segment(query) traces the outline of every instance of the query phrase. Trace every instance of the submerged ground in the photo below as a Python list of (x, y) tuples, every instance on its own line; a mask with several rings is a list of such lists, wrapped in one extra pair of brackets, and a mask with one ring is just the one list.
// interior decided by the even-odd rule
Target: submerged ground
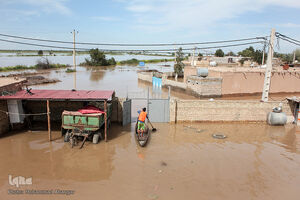
[[(292, 124), (284, 127), (271, 127), (265, 124), (215, 123), (180, 124), (162, 124), (156, 123), (158, 131), (152, 134), (150, 142), (146, 148), (142, 148), (137, 145), (133, 132), (134, 124), (123, 127), (116, 125), (111, 127), (109, 134), (109, 142), (106, 143), (102, 141), (98, 144), (86, 143), (83, 149), (75, 148), (71, 149), (68, 143), (64, 143), (58, 131), (54, 134), (56, 139), (49, 144), (46, 131), (29, 132), (27, 131), (5, 136), (0, 139), (0, 158), (2, 162), (0, 166), (0, 193), (1, 199), (130, 199), (242, 199), (290, 199), (299, 199), (300, 169), (300, 134)], [(42, 190), (71, 190), (75, 193), (67, 196), (62, 194), (42, 195), (16, 195), (8, 194), (9, 189), (19, 189), (8, 184), (8, 175), (32, 177), (32, 185), (20, 186), (19, 190), (31, 189)], [(223, 140), (211, 138), (214, 133), (224, 133), (228, 138)]]
[[(81, 150), (77, 148), (71, 149), (69, 143), (64, 143), (59, 131), (54, 131), (54, 140), (49, 143), (47, 131), (25, 131), (8, 134), (0, 137), (0, 199), (106, 199), (111, 200), (118, 199), (171, 199), (176, 200), (189, 199), (238, 199), (261, 199), (266, 200), (299, 199), (300, 193), (300, 133), (293, 124), (282, 127), (272, 127), (265, 124), (229, 123), (209, 123), (155, 124), (158, 131), (152, 134), (149, 144), (144, 148), (139, 147), (134, 138), (134, 123), (124, 127), (114, 124), (109, 131), (107, 144), (102, 141), (96, 145), (89, 142)], [(163, 71), (172, 71), (172, 67), (166, 67), (161, 64), (148, 64), (144, 67), (135, 66), (93, 67), (88, 68), (77, 67), (77, 73), (66, 73), (64, 69), (42, 72), (46, 78), (56, 78), (62, 81), (52, 84), (33, 86), (34, 89), (73, 89), (75, 75), (77, 82), (77, 89), (86, 90), (115, 90), (118, 97), (142, 98), (147, 96), (147, 89), (150, 88), (150, 96), (157, 98), (167, 98), (168, 92), (167, 88), (156, 89), (150, 84), (138, 80), (136, 71), (144, 69), (157, 69)], [(32, 184), (18, 187), (9, 184), (9, 175), (27, 177), (32, 177)], [(44, 191), (70, 191), (71, 195), (59, 194), (7, 194), (15, 190)], [(132, 118), (136, 120), (136, 110), (146, 106), (146, 100), (133, 100), (132, 109)], [(195, 99), (197, 98), (181, 91), (171, 90), (171, 97), (183, 99)], [(259, 95), (249, 97), (226, 97), (223, 99), (260, 99)], [(212, 134), (226, 134), (227, 138), (223, 140), (212, 138)], [(281, 99), (282, 95), (270, 95), (276, 99)], [(2, 76), (10, 73), (1, 73)]]

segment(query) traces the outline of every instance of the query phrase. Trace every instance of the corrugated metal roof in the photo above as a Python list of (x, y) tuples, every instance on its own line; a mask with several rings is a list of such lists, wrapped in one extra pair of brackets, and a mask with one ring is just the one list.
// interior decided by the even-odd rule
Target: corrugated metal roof
[(11, 99), (19, 100), (23, 99), (30, 100), (107, 100), (111, 99), (113, 94), (114, 94), (114, 91), (106, 90), (78, 90), (74, 91), (70, 90), (32, 90), (30, 91), (34, 94), (29, 94), (26, 90), (22, 90), (12, 95), (0, 96), (0, 100), (4, 100)]

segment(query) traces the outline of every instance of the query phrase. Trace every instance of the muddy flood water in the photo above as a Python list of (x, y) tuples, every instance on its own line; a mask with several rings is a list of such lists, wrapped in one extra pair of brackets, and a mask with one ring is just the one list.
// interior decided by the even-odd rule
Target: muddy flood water
[[(73, 199), (136, 200), (149, 199), (196, 200), (200, 199), (233, 200), (247, 199), (256, 200), (295, 200), (300, 198), (300, 133), (292, 124), (281, 127), (272, 127), (262, 123), (181, 123), (177, 124), (159, 123), (153, 125), (158, 129), (151, 136), (147, 146), (142, 148), (137, 144), (134, 133), (134, 123), (124, 127), (114, 123), (108, 131), (108, 143), (101, 141), (98, 145), (87, 141), (82, 150), (77, 146), (72, 149), (69, 143), (64, 143), (59, 131), (53, 131), (53, 142), (48, 142), (48, 131), (25, 131), (6, 134), (0, 137), (0, 199), (39, 199)], [(157, 69), (161, 71), (172, 71), (171, 67), (165, 67), (161, 64), (148, 64), (143, 68), (135, 66), (121, 66), (102, 68), (91, 68), (77, 67), (77, 73), (65, 73), (66, 69), (52, 70), (42, 74), (47, 78), (56, 78), (61, 81), (54, 84), (36, 85), (31, 87), (35, 89), (74, 89), (74, 76), (77, 80), (77, 89), (84, 90), (115, 90), (118, 97), (145, 98), (149, 87), (150, 97), (159, 98), (169, 97), (167, 88), (158, 89), (152, 88), (152, 84), (137, 80), (137, 71), (143, 69)], [(132, 118), (136, 119), (136, 110), (146, 106), (146, 100), (132, 100)], [(171, 90), (171, 97), (183, 99), (195, 99), (197, 98), (181, 91)], [(225, 134), (227, 139), (214, 139), (211, 134)], [(12, 72), (7, 72), (0, 75), (6, 75)], [(236, 99), (231, 97), (223, 99)]]
[[(101, 141), (98, 145), (87, 142), (81, 150), (77, 146), (72, 149), (68, 143), (64, 143), (58, 131), (54, 132), (54, 141), (48, 143), (47, 131), (28, 131), (7, 135), (0, 138), (0, 199), (129, 199), (222, 199), (262, 199), (266, 200), (299, 199), (300, 193), (299, 187), (300, 183), (300, 132), (296, 132), (294, 125), (287, 125), (283, 127), (271, 127), (265, 124), (215, 123), (167, 124), (158, 123), (154, 124), (158, 131), (151, 134), (151, 139), (145, 148), (139, 147), (134, 136), (134, 123), (125, 127), (114, 125), (109, 129), (108, 143)], [(32, 184), (16, 186), (9, 184), (9, 175), (27, 177), (32, 177)], [(227, 139), (214, 139), (211, 135), (215, 133), (221, 133), (226, 135)], [(28, 190), (31, 194), (8, 194), (16, 190), (24, 191)], [(52, 191), (52, 194), (32, 194), (33, 190), (40, 191)], [(67, 194), (56, 194), (65, 192)]]

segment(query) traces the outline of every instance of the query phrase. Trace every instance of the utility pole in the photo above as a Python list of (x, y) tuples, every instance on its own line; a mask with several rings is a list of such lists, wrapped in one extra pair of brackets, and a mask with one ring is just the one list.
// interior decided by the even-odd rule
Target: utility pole
[(265, 61), (265, 53), (266, 43), (267, 39), (265, 38), (263, 49), (263, 54), (262, 61), (262, 65), (264, 65)]
[(293, 60), (292, 64), (296, 63), (295, 62), (296, 55), (296, 51), (295, 50), (293, 56)]
[(175, 81), (177, 81), (178, 74), (177, 74), (175, 70), (175, 66), (177, 62), (177, 58), (176, 60), (177, 55), (176, 46), (175, 47), (175, 52), (174, 57), (175, 55), (174, 60), (174, 65), (175, 77)]
[(196, 46), (193, 51), (192, 61), (192, 65), (194, 68), (194, 64), (195, 54)]
[(270, 88), (271, 79), (272, 67), (272, 63), (274, 51), (274, 45), (275, 33), (275, 29), (273, 28), (271, 32), (271, 34), (268, 51), (267, 64), (265, 74), (264, 85), (262, 94), (262, 98), (261, 101), (266, 102), (268, 101), (269, 92)]
[(73, 66), (75, 71), (74, 74), (74, 87), (75, 91), (77, 89), (76, 86), (76, 72), (77, 74), (76, 69), (76, 56), (75, 41), (75, 36), (77, 32), (78, 34), (78, 30), (76, 33), (75, 29), (70, 33), (73, 33)]

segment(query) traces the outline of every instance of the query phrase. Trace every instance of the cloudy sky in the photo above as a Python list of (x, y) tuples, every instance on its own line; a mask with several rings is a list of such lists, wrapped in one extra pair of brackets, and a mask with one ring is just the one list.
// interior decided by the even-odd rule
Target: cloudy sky
[[(269, 35), (272, 27), (276, 28), (276, 31), (294, 38), (300, 40), (300, 0), (294, 0), (211, 0), (132, 0), (89, 0), (85, 1), (73, 0), (0, 0), (0, 11), (1, 15), (0, 33), (37, 38), (72, 41), (72, 36), (70, 32), (74, 29), (78, 30), (77, 41), (84, 42), (123, 43), (173, 43), (210, 41), (235, 39)], [(30, 46), (4, 43), (0, 41), (1, 49), (35, 49)], [(297, 46), (289, 44), (280, 40), (276, 51), (287, 52), (294, 50)], [(228, 51), (237, 51), (241, 49), (232, 47), (223, 50)], [(253, 46), (257, 48), (262, 48), (261, 44)], [(1, 36), (0, 39), (8, 39)]]

